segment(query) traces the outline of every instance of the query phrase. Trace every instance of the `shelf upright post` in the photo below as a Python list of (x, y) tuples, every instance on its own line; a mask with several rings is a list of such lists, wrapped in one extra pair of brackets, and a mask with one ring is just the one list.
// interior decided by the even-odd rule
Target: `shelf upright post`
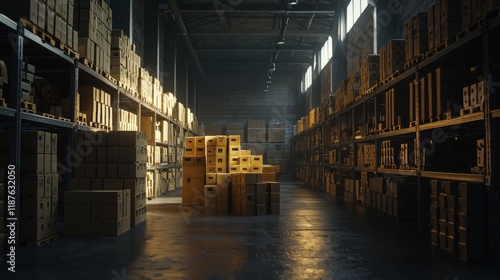
[[(69, 109), (70, 113), (69, 117), (73, 121), (74, 125), (72, 130), (68, 132), (67, 137), (69, 147), (75, 147), (74, 142), (74, 133), (77, 129), (76, 101), (78, 91), (79, 71), (79, 62), (77, 58), (73, 59), (73, 64), (71, 68), (71, 76), (69, 98), (69, 103), (71, 104)], [(70, 182), (72, 172), (64, 172), (64, 181), (68, 183)], [(74, 158), (74, 149), (70, 148), (68, 151), (68, 158)]]
[(113, 111), (113, 121), (112, 125), (114, 129), (112, 129), (117, 131), (121, 129), (119, 127), (120, 121), (120, 112), (119, 114), (120, 106), (120, 99), (121, 91), (118, 85), (117, 87), (116, 96), (114, 100), (112, 105)]
[[(20, 166), (21, 161), (20, 159), (21, 149), (20, 145), (21, 141), (21, 110), (20, 110), (22, 70), (23, 57), (24, 27), (19, 21), (17, 27), (17, 34), (11, 34), (10, 40), (12, 47), (12, 80), (10, 83), (11, 87), (10, 98), (10, 102), (13, 109), (15, 109), (15, 117), (11, 120), (10, 135), (10, 165), (15, 166), (15, 193), (14, 195), (16, 203), (12, 211), (9, 206), (8, 217), (13, 219), (17, 225), (15, 229), (17, 237), (19, 233), (19, 227), (20, 187), (21, 183), (20, 176), (21, 171)], [(18, 246), (17, 240), (15, 244), (16, 250)]]
[(423, 156), (423, 151), (421, 151), (420, 119), (420, 88), (419, 84), (420, 78), (420, 71), (417, 63), (416, 67), (414, 84), (415, 88), (415, 111), (416, 137), (415, 141), (416, 143), (414, 148), (416, 172), (417, 178), (417, 190), (418, 212), (417, 216), (418, 230), (423, 231), (425, 226), (424, 223), (424, 205), (425, 201), (424, 196), (425, 192), (424, 192), (421, 180), (421, 168), (422, 170), (421, 161), (421, 156)]
[(499, 214), (500, 208), (498, 204), (500, 200), (500, 193), (498, 187), (498, 172), (494, 172), (498, 169), (498, 146), (492, 144), (492, 139), (496, 140), (500, 136), (498, 132), (498, 120), (493, 120), (491, 114), (491, 108), (492, 104), (496, 104), (495, 100), (495, 95), (492, 87), (493, 83), (492, 78), (494, 66), (492, 64), (495, 59), (493, 52), (495, 48), (490, 37), (491, 36), (488, 17), (484, 19), (483, 28), (483, 44), (484, 66), (484, 108), (485, 130), (485, 154), (486, 156), (485, 183), (487, 190), (488, 219), (489, 231), (488, 236), (489, 252), (488, 252), (490, 259), (497, 261), (500, 260), (500, 242), (498, 241), (500, 237), (500, 228), (498, 224)]

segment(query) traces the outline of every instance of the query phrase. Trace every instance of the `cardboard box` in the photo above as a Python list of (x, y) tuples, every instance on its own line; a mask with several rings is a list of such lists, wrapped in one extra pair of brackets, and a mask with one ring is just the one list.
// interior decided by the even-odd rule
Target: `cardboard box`
[(262, 173), (262, 182), (275, 182), (277, 181), (277, 177), (276, 173)]
[(217, 184), (217, 174), (215, 173), (207, 173), (206, 176), (206, 181), (205, 181), (207, 185), (213, 185)]
[(194, 148), (196, 144), (195, 145), (196, 139), (195, 141), (196, 137), (186, 137), (185, 140), (185, 147), (188, 148)]
[(229, 165), (229, 170), (231, 174), (239, 173), (241, 172), (240, 167), (239, 165), (231, 165), (230, 167)]
[(270, 209), (271, 209), (270, 213), (271, 212), (270, 214), (280, 214), (280, 204), (278, 203), (273, 203), (275, 204), (271, 204)]
[(216, 138), (216, 146), (219, 147), (227, 147), (227, 136), (219, 135), (217, 135)]
[(90, 236), (98, 237), (101, 236), (119, 236), (122, 232), (121, 227), (122, 229), (122, 219), (118, 219), (120, 220), (91, 220), (90, 223)]
[(230, 166), (235, 165), (240, 165), (240, 156), (229, 156), (228, 159), (229, 160), (228, 163)]
[(254, 183), (247, 183), (243, 185), (242, 186), (241, 193), (244, 194), (255, 194), (256, 192), (256, 184)]
[(213, 206), (217, 205), (217, 185), (205, 185), (204, 188), (204, 194), (205, 206)]
[(205, 137), (203, 136), (199, 136), (201, 137), (195, 137), (195, 147), (205, 147)]
[(276, 172), (276, 167), (271, 165), (263, 165), (263, 170), (262, 168), (263, 173), (276, 173), (277, 171)]
[(231, 177), (229, 173), (218, 173), (217, 176), (217, 184), (229, 184), (231, 181)]
[(48, 237), (47, 226), (47, 221), (45, 220), (22, 220), (20, 223), (20, 239), (25, 242), (34, 242), (42, 240)]
[(29, 199), (35, 199), (44, 198), (45, 194), (45, 176), (43, 175), (31, 175), (27, 176), (23, 176), (22, 184), (21, 188), (22, 194), (22, 198)]
[(252, 166), (251, 165), (250, 170), (249, 172), (253, 173), (257, 173), (261, 174), (262, 172), (262, 166), (258, 165), (260, 166)]
[(124, 210), (123, 203), (118, 203), (120, 204), (95, 204), (91, 205), (91, 220), (114, 220), (121, 219), (124, 215)]
[[(21, 140), (21, 148), (24, 154), (41, 154), (45, 153), (45, 132), (41, 131), (22, 131)], [(49, 148), (50, 150), (50, 146), (49, 144)]]
[(196, 147), (195, 150), (195, 156), (205, 156), (205, 147)]
[[(45, 158), (44, 154), (22, 154), (21, 157), (21, 173), (25, 175), (31, 175), (36, 174), (43, 175), (45, 172), (44, 164), (45, 162)], [(50, 156), (49, 158), (49, 163), (50, 161)]]
[(240, 135), (229, 135), (228, 138), (228, 146), (240, 146), (241, 142), (240, 137)]
[(226, 157), (227, 155), (227, 147), (223, 146), (217, 146), (216, 149), (216, 156), (219, 157)]
[(204, 178), (189, 178), (183, 177), (182, 196), (182, 205), (197, 205), (204, 206)]
[(232, 156), (239, 156), (240, 154), (241, 147), (239, 146), (229, 146), (229, 155)]
[(50, 198), (52, 195), (52, 181), (53, 177), (52, 174), (47, 174), (45, 175), (44, 176), (44, 197), (46, 198)]
[(65, 220), (64, 223), (64, 235), (70, 237), (86, 237), (90, 236), (90, 219), (85, 219), (81, 220)]
[(256, 204), (256, 215), (266, 215), (267, 213), (267, 205), (265, 204)]
[(47, 217), (45, 217), (45, 216), (47, 204), (49, 204), (49, 208), (50, 206), (50, 200), (46, 198), (40, 198), (38, 199), (24, 199), (21, 204), (21, 218), (24, 220), (41, 220)]
[(192, 157), (195, 156), (195, 148), (193, 147), (186, 147), (185, 150), (185, 155), (188, 156)]
[(279, 193), (280, 191), (280, 183), (278, 182), (272, 182), (274, 183), (270, 183), (266, 184), (270, 187), (268, 187), (268, 192), (273, 193)]
[(103, 205), (107, 204), (114, 205), (118, 204), (123, 203), (123, 191), (121, 190), (103, 190), (101, 191), (90, 191), (90, 200), (92, 205)]
[(250, 166), (251, 165), (252, 166), (262, 166), (263, 164), (263, 156), (261, 155), (255, 155), (251, 156)]
[(183, 169), (183, 177), (186, 178), (192, 178), (205, 179), (206, 174), (205, 171), (205, 167), (201, 166), (184, 166)]
[(205, 136), (205, 143), (206, 147), (213, 147), (217, 146), (217, 136)]

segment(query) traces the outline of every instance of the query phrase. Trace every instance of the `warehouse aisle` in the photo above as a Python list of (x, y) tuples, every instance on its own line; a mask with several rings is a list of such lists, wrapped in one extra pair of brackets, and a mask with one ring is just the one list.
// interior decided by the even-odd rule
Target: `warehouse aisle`
[(444, 255), (437, 257), (431, 251), (426, 240), (417, 238), (414, 224), (398, 224), (380, 215), (346, 203), (333, 197), (305, 188), (302, 184), (282, 183), (281, 215), (244, 217), (240, 216), (208, 217), (189, 211), (181, 213), (178, 204), (153, 204), (148, 206), (148, 222), (117, 238), (64, 238), (40, 248), (22, 248), (18, 254), (16, 278), (5, 278), (3, 274), (1, 279), (173, 279), (403, 279), (497, 279), (500, 271), (481, 265), (468, 265)]

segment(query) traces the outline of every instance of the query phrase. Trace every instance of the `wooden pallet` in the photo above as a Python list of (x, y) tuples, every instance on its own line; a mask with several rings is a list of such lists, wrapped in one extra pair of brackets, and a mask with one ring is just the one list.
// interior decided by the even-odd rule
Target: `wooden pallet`
[(483, 25), (484, 19), (485, 18), (482, 18), (477, 21), (466, 27), (459, 32), (457, 33), (456, 38), (457, 41), (461, 39), (470, 33)]
[(36, 104), (23, 100), (21, 100), (21, 111), (31, 113), (36, 113)]
[(74, 50), (60, 40), (58, 39), (56, 39), (56, 47), (60, 49), (62, 51), (67, 55), (73, 58), (79, 59), (79, 53)]
[(382, 85), (384, 85), (390, 82), (394, 79), (399, 76), (400, 72), (401, 71), (397, 71), (395, 72), (382, 81), (381, 82)]
[(56, 46), (56, 41), (52, 35), (47, 32), (46, 31), (30, 21), (24, 18), (20, 18), (19, 20), (24, 27), (26, 29), (32, 33), (36, 35), (41, 38), (43, 43), (44, 42), (52, 46)]
[(92, 61), (87, 58), (83, 57), (84, 58), (80, 58), (79, 61), (86, 66), (92, 69), (93, 69), (94, 65), (93, 61)]
[(396, 125), (392, 127), (392, 131), (399, 130), (401, 129), (401, 125)]
[(460, 115), (461, 117), (464, 116), (479, 112), (483, 111), (483, 105), (477, 105), (475, 106), (463, 109), (460, 110)]
[(77, 122), (80, 122), (85, 123), (85, 126), (87, 122), (87, 118), (86, 114), (82, 113), (79, 112), (76, 117), (77, 118)]
[(88, 126), (87, 123), (88, 122), (77, 121), (76, 123), (79, 125)]
[(58, 119), (64, 121), (71, 122), (71, 119), (66, 118), (62, 117), (59, 116)]
[(3, 107), (7, 107), (7, 104), (4, 98), (0, 98), (0, 106)]
[(51, 236), (47, 238), (37, 241), (36, 242), (32, 241), (25, 242), (26, 245), (33, 247), (39, 247), (51, 242), (54, 241), (58, 240), (59, 236), (59, 234), (57, 234), (52, 236)]
[(452, 43), (456, 40), (448, 39), (446, 39), (446, 40), (432, 49), (427, 52), (426, 54), (426, 58), (428, 58), (436, 54), (446, 48)]
[(419, 54), (419, 55), (415, 57), (406, 63), (405, 62), (404, 68), (405, 70), (413, 67), (417, 64), (425, 60), (426, 56), (425, 54)]
[(40, 114), (44, 117), (55, 119), (55, 116), (51, 114), (46, 113), (42, 113)]

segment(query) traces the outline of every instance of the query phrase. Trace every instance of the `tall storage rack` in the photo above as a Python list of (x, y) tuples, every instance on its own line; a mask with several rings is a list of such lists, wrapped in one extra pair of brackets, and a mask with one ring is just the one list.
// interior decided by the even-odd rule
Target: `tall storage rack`
[[(164, 114), (157, 109), (144, 103), (121, 87), (80, 62), (57, 48), (42, 41), (40, 37), (25, 29), (22, 23), (13, 21), (0, 13), (0, 49), (3, 57), (12, 57), (12, 66), (9, 70), (9, 90), (3, 92), (9, 100), (7, 108), (0, 106), (0, 120), (4, 129), (8, 129), (10, 136), (10, 155), (9, 164), (15, 165), (17, 171), (16, 184), (16, 195), (19, 194), (20, 174), (20, 157), (21, 130), (25, 128), (55, 131), (60, 136), (59, 155), (64, 155), (58, 159), (59, 171), (64, 173), (63, 177), (68, 183), (73, 165), (70, 159), (74, 158), (73, 149), (67, 148), (73, 146), (72, 131), (93, 131), (98, 129), (79, 124), (75, 115), (75, 104), (79, 86), (90, 86), (98, 88), (111, 94), (113, 113), (113, 129), (119, 129), (119, 108), (124, 108), (135, 113), (139, 116), (138, 127), (140, 131), (140, 116), (147, 115), (154, 116), (155, 119), (167, 121), (174, 126), (175, 143), (152, 143), (156, 145), (165, 145), (173, 149), (175, 155), (172, 162), (148, 168), (152, 171), (174, 169), (179, 176), (183, 176), (180, 161), (182, 157), (183, 137), (195, 135), (194, 131), (185, 126), (177, 120)], [(37, 75), (55, 83), (67, 94), (66, 98), (70, 100), (70, 121), (62, 120), (22, 111), (20, 99), (21, 93), (21, 70), (24, 57), (28, 57), (30, 64), (35, 66)], [(175, 181), (181, 181), (179, 177)]]
[[(385, 83), (344, 109), (328, 116), (321, 124), (299, 133), (292, 138), (292, 159), (296, 176), (309, 184), (312, 188), (324, 189), (325, 177), (312, 179), (308, 169), (311, 165), (311, 156), (326, 156), (321, 166), (325, 172), (331, 172), (336, 182), (345, 190), (344, 179), (359, 180), (365, 173), (370, 178), (380, 176), (403, 182), (412, 182), (417, 186), (418, 214), (417, 219), (420, 231), (428, 230), (430, 213), (428, 208), (431, 189), (430, 180), (442, 180), (467, 183), (473, 186), (486, 185), (487, 195), (488, 239), (488, 251), (490, 258), (499, 259), (500, 254), (498, 221), (499, 205), (499, 189), (500, 181), (498, 177), (500, 104), (497, 96), (500, 55), (498, 51), (500, 47), (500, 18), (497, 10), (492, 18), (491, 13), (478, 28), (459, 35), (456, 42), (451, 43), (445, 48), (401, 73), (391, 81)], [(474, 67), (480, 70), (470, 82), (475, 83), (484, 80), (485, 97), (482, 111), (464, 110), (455, 106), (439, 119), (425, 120), (420, 115), (422, 105), (430, 106), (420, 99), (421, 79), (441, 67), (460, 68), (464, 71)], [(386, 96), (393, 91), (394, 108), (403, 114), (401, 118), (409, 122), (401, 121), (401, 125), (388, 128), (378, 124), (380, 117), (385, 116)], [(401, 162), (383, 162), (385, 149), (395, 148), (399, 149), (401, 144), (407, 144), (409, 150), (415, 150), (409, 153), (409, 164), (402, 166)], [(485, 162), (483, 171), (473, 173), (471, 169), (476, 163), (476, 139), (485, 139)], [(358, 151), (368, 145), (374, 147), (374, 164), (358, 163)], [(309, 139), (319, 131), (324, 139), (324, 150), (312, 150)], [(366, 123), (366, 132), (359, 134), (358, 126)], [(457, 75), (452, 81), (458, 84), (463, 82)], [(447, 93), (461, 98), (462, 92)], [(414, 97), (414, 104), (410, 104), (410, 95)]]

